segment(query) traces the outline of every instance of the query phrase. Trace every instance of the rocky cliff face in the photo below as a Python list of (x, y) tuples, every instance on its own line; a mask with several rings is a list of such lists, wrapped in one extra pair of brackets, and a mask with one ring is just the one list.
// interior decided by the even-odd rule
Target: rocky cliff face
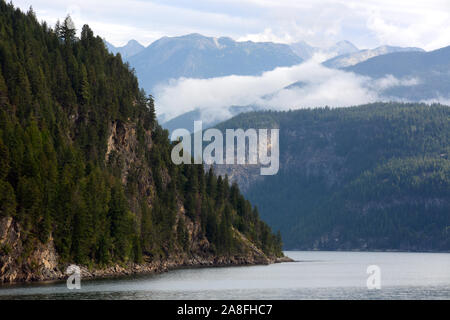
[[(56, 279), (61, 277), (63, 273), (59, 270), (58, 261), (58, 256), (54, 246), (53, 239), (50, 239), (45, 245), (35, 240), (27, 239), (26, 235), (22, 235), (20, 226), (16, 223), (12, 217), (4, 217), (0, 219), (0, 282), (33, 281)], [(33, 250), (29, 253), (25, 252), (23, 241), (33, 241)]]
[[(139, 143), (137, 139), (136, 129), (136, 124), (132, 122), (125, 122), (117, 120), (112, 122), (110, 125), (109, 135), (107, 139), (107, 149), (105, 155), (105, 162), (113, 163), (116, 167), (120, 169), (120, 174), (123, 185), (126, 185), (130, 173), (137, 177), (138, 181), (138, 189), (141, 196), (145, 197), (150, 205), (154, 194), (154, 183), (151, 170), (148, 165), (141, 156), (139, 156), (137, 151)], [(152, 146), (151, 132), (147, 130), (144, 134), (144, 146), (147, 150), (151, 150)]]

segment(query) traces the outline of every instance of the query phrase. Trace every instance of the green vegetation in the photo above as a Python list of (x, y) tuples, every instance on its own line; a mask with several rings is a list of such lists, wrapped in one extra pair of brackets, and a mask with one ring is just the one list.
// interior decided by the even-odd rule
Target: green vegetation
[[(450, 251), (450, 107), (440, 105), (377, 103), (352, 108), (300, 110), (287, 112), (256, 112), (243, 114), (221, 124), (218, 128), (280, 128), (280, 172), (276, 175), (252, 181), (244, 194), (261, 209), (261, 216), (274, 228), (281, 230), (287, 248), (310, 249), (362, 249), (431, 250)], [(233, 177), (240, 173), (234, 172)]]
[[(242, 240), (237, 236), (237, 229), (270, 256), (281, 255), (281, 239), (272, 234), (268, 226), (259, 219), (257, 210), (242, 196), (236, 186), (229, 186), (227, 179), (217, 178), (212, 172), (206, 173), (201, 165), (174, 165), (170, 159), (171, 144), (168, 139), (168, 132), (162, 129), (156, 121), (153, 97), (140, 90), (135, 75), (120, 57), (108, 53), (102, 39), (94, 36), (88, 25), (83, 26), (79, 40), (69, 17), (52, 29), (45, 23), (39, 24), (31, 8), (26, 14), (1, 0), (0, 6), (0, 216), (11, 216), (19, 223), (26, 251), (30, 252), (36, 243), (53, 240), (62, 263), (73, 262), (89, 265), (106, 265), (119, 262), (140, 262), (144, 259), (163, 259), (175, 253), (189, 253), (194, 250), (193, 243), (206, 239), (210, 241), (203, 254), (225, 255), (239, 253), (243, 250)], [(201, 225), (199, 233), (188, 230)]]

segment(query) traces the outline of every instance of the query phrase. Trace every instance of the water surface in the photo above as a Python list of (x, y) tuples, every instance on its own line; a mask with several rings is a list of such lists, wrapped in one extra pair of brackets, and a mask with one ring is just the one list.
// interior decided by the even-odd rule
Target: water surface
[[(0, 299), (161, 299), (327, 299), (450, 299), (450, 253), (403, 253), (381, 252), (312, 252), (288, 251), (284, 253), (297, 262), (275, 264), (267, 266), (254, 266), (180, 269), (161, 274), (100, 280), (82, 281), (80, 290), (69, 290), (64, 282), (40, 284), (14, 285), (0, 286)], [(378, 265), (381, 271), (381, 290), (368, 290), (366, 283), (368, 275), (366, 272), (369, 265)]]

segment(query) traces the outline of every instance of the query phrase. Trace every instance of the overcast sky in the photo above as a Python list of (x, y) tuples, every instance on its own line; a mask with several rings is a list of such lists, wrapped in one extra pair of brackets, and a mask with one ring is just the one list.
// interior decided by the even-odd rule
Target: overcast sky
[(98, 34), (117, 46), (124, 45), (129, 39), (135, 39), (146, 45), (163, 36), (173, 36), (196, 32), (209, 36), (229, 36), (237, 40), (270, 41), (288, 43), (303, 40), (313, 45), (324, 46), (340, 40), (349, 40), (361, 48), (370, 48), (383, 44), (403, 46), (416, 46), (430, 50), (450, 45), (450, 0), (278, 0), (150, 0), (12, 0), (15, 5), (25, 10), (32, 5), (39, 19), (54, 24), (58, 18), (62, 19), (70, 12), (79, 30), (86, 22)]

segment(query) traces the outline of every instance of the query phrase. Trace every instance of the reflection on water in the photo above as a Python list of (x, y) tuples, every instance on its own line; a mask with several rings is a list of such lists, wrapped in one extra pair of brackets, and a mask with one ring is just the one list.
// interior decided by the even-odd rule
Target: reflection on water
[[(175, 270), (164, 274), (91, 281), (82, 281), (81, 290), (68, 290), (65, 282), (40, 284), (0, 286), (0, 299), (165, 299), (346, 299), (450, 299), (450, 254), (442, 253), (397, 253), (365, 252), (311, 252), (289, 251), (285, 253), (298, 262), (261, 266), (185, 269)], [(367, 276), (366, 270), (368, 265), (378, 265), (381, 269), (381, 290), (368, 290), (366, 286)]]

